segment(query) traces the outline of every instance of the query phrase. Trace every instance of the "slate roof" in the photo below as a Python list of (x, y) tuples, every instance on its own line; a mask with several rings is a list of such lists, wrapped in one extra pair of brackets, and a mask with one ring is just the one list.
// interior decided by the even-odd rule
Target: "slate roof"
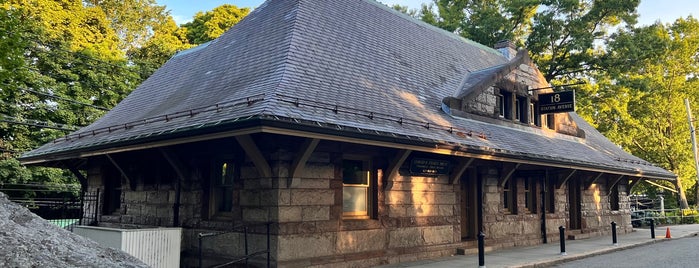
[(78, 156), (82, 153), (121, 146), (227, 130), (263, 121), (273, 124), (340, 135), (426, 145), (450, 146), (471, 152), (582, 167), (593, 167), (654, 178), (675, 178), (674, 174), (629, 154), (610, 142), (576, 115), (571, 114), (575, 121), (587, 134), (584, 139), (528, 128), (524, 130), (450, 116), (441, 110), (441, 100), (462, 91), (463, 79), (472, 73), (482, 73), (487, 69), (501, 70), (509, 61), (497, 51), (415, 20), (373, 0), (331, 1), (267, 1), (221, 37), (197, 48), (177, 54), (113, 109), (93, 124), (23, 155), (21, 162), (39, 163)]

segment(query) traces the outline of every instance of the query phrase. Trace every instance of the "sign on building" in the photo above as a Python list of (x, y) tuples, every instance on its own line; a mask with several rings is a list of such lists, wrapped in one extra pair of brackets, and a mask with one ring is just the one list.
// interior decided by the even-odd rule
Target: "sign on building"
[(420, 158), (414, 158), (410, 164), (410, 174), (431, 175), (444, 175), (449, 173), (450, 162), (448, 161), (432, 159)]
[(575, 111), (575, 93), (573, 89), (569, 91), (565, 91), (550, 93), (539, 94), (539, 110), (541, 114), (556, 113), (567, 112), (571, 112)]

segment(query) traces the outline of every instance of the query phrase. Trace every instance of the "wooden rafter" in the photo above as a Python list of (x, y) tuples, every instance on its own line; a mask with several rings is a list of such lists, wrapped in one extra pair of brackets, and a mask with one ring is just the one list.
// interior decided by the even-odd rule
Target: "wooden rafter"
[(476, 158), (461, 158), (459, 162), (452, 172), (449, 181), (450, 184), (455, 184), (457, 180), (461, 177), (468, 167), (472, 164), (475, 159)]
[(592, 185), (593, 184), (601, 177), (605, 174), (603, 173), (598, 173), (589, 183), (585, 184), (585, 189), (589, 189)]
[(639, 183), (643, 178), (635, 178), (630, 180), (629, 187), (627, 189), (627, 195), (629, 195), (633, 187)]
[(625, 176), (626, 175), (620, 175), (618, 178), (613, 181), (612, 182), (609, 186), (610, 189), (616, 186)]
[(135, 181), (134, 180), (133, 182), (127, 174), (115, 160), (108, 154), (105, 154), (106, 157), (114, 166), (120, 173), (123, 179), (124, 178), (125, 179), (127, 184), (132, 188), (135, 188), (133, 184), (132, 186), (132, 182), (135, 183)]
[(159, 148), (159, 152), (162, 154), (165, 159), (173, 169), (175, 172), (179, 180), (184, 180), (185, 178), (184, 172), (183, 172), (181, 167), (183, 167), (183, 166), (179, 160), (171, 156), (171, 154), (167, 151), (161, 148)]
[(412, 150), (399, 150), (395, 156), (390, 162), (388, 166), (387, 171), (384, 175), (383, 180), (384, 190), (390, 190), (392, 187), (392, 182), (391, 178), (398, 175), (400, 168), (408, 157), (412, 152)]
[(248, 135), (241, 135), (235, 137), (238, 142), (246, 153), (252, 160), (260, 176), (264, 178), (271, 178), (272, 174), (271, 169), (267, 161), (264, 157), (262, 153), (256, 145), (252, 138)]
[(521, 164), (522, 163), (518, 163), (504, 162), (502, 167), (500, 179), (498, 185), (501, 187), (503, 187)]
[(172, 155), (165, 150), (159, 147), (160, 152), (175, 172), (177, 176), (177, 182), (175, 185), (176, 189), (175, 190), (175, 199), (173, 205), (173, 223), (174, 227), (179, 226), (179, 216), (181, 193), (181, 187), (182, 183), (185, 179), (185, 174), (182, 170), (183, 165), (177, 158), (170, 156)]
[(316, 139), (306, 138), (302, 144), (294, 160), (293, 160), (289, 176), (287, 179), (287, 189), (291, 186), (293, 178), (299, 178), (301, 175), (306, 165), (307, 161), (319, 143), (320, 139)]
[(576, 169), (572, 169), (568, 174), (564, 176), (562, 180), (560, 180), (556, 186), (557, 189), (560, 189), (577, 171)]
[(81, 185), (81, 189), (84, 191), (85, 190), (87, 190), (88, 182), (87, 178), (74, 166), (69, 166), (68, 168), (77, 178)]

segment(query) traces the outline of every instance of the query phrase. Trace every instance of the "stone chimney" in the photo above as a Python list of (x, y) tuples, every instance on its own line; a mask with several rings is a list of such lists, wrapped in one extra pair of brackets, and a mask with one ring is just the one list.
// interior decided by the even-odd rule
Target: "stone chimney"
[(494, 48), (501, 52), (505, 57), (509, 60), (513, 59), (517, 54), (517, 50), (516, 46), (513, 41), (507, 40), (502, 40), (495, 44)]

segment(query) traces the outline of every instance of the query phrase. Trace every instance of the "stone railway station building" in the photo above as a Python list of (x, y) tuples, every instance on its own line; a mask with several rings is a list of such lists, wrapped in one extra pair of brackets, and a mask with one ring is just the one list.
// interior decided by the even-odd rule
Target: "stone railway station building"
[[(524, 50), (517, 50), (506, 40), (492, 49), (416, 20), (372, 0), (268, 0), (221, 37), (192, 49), (178, 53), (107, 114), (93, 124), (22, 155), (22, 163), (72, 169), (88, 190), (100, 190), (100, 200), (87, 205), (100, 208), (96, 223), (100, 226), (130, 228), (182, 226), (184, 266), (196, 266), (197, 236), (200, 232), (225, 231), (240, 225), (271, 222), (271, 252), (273, 267), (364, 267), (452, 255), (458, 252), (475, 253), (477, 233), (484, 232), (488, 249), (525, 246), (558, 241), (558, 226), (566, 226), (569, 239), (609, 234), (611, 221), (619, 223), (619, 233), (632, 232), (628, 194), (640, 180), (675, 180), (675, 175), (621, 150), (573, 112), (540, 114), (540, 96), (553, 91)], [(209, 261), (241, 254), (235, 234), (204, 245), (203, 251)], [(259, 230), (252, 230), (252, 246), (263, 245), (266, 236)]]

